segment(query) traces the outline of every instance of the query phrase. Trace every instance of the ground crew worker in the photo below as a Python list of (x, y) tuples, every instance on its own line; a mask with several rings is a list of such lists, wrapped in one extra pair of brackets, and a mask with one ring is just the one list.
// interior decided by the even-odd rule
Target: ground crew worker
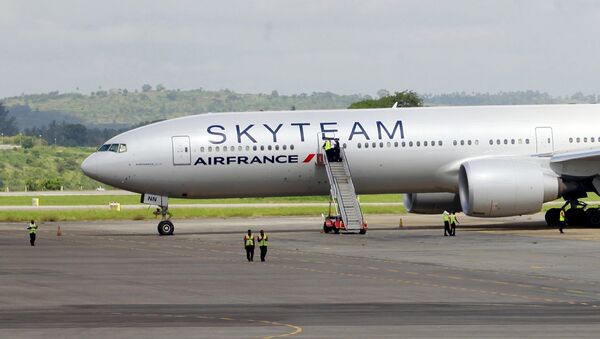
[(331, 143), (332, 142), (328, 139), (326, 139), (323, 145), (323, 148), (325, 151), (327, 158), (328, 161), (332, 161), (333, 159), (333, 149)]
[(31, 246), (35, 246), (35, 244), (37, 229), (38, 228), (34, 220), (31, 220), (29, 225), (27, 228), (28, 231), (29, 229), (30, 242)]
[(450, 216), (448, 212), (446, 211), (444, 211), (442, 215), (444, 224), (444, 236), (449, 236), (447, 235), (451, 234), (450, 229)]
[(248, 262), (252, 262), (253, 260), (255, 245), (255, 239), (253, 235), (252, 236), (252, 232), (249, 228), (247, 235), (244, 236), (244, 245), (246, 252)]
[(451, 236), (455, 236), (456, 230), (456, 224), (459, 223), (454, 212), (450, 214), (450, 234)]
[(340, 145), (338, 140), (336, 140), (334, 141), (333, 152), (333, 161), (336, 162), (341, 162), (341, 154)]
[(562, 235), (563, 232), (564, 234), (563, 229), (565, 225), (565, 213), (564, 209), (561, 209), (559, 215), (559, 230)]
[(262, 229), (257, 239), (259, 245), (261, 260), (261, 262), (265, 262), (266, 254), (267, 256), (268, 237), (264, 232)]

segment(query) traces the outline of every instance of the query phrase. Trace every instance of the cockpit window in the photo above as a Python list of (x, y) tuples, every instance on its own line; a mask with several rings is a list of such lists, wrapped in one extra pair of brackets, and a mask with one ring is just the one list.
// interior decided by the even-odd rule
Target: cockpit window
[(124, 144), (120, 144), (119, 147), (119, 151), (117, 152), (122, 153), (127, 152), (127, 146)]
[(119, 148), (119, 144), (112, 144), (109, 149), (109, 151), (113, 152), (117, 152)]
[(100, 146), (98, 150), (96, 151), (100, 152), (104, 152), (108, 150), (110, 146), (109, 144), (105, 144), (105, 145)]

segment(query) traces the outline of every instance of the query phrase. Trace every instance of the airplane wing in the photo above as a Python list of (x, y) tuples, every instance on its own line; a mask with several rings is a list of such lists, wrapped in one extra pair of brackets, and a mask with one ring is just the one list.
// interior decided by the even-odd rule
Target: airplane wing
[(552, 156), (550, 160), (550, 167), (559, 174), (580, 177), (590, 177), (600, 175), (600, 149), (596, 148), (597, 149), (591, 149), (580, 151), (561, 153), (557, 153)]

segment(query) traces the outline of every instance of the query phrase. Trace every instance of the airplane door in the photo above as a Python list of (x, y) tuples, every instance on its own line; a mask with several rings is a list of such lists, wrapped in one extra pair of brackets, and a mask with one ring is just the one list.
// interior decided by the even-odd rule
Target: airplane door
[(536, 130), (536, 152), (541, 154), (548, 153), (554, 153), (553, 142), (553, 133), (552, 128), (548, 127), (537, 127)]
[(172, 138), (173, 160), (173, 165), (191, 165), (191, 154), (190, 141), (189, 136), (174, 136)]

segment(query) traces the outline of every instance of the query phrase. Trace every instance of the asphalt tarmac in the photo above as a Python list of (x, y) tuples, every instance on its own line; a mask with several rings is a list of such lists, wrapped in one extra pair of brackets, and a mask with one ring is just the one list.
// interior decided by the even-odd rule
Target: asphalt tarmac
[[(41, 224), (36, 247), (29, 246), (26, 225), (0, 223), (0, 337), (13, 338), (152, 338), (159, 337), (182, 338), (342, 338), (523, 337), (532, 338), (597, 337), (600, 330), (600, 229), (567, 229), (564, 235), (545, 227), (541, 216), (489, 220), (458, 217), (461, 222), (456, 237), (445, 237), (437, 216), (403, 216), (401, 228), (399, 216), (368, 216), (370, 231), (366, 234), (320, 234), (320, 218), (211, 219), (176, 221), (175, 236), (156, 236), (156, 224), (147, 222), (60, 223), (62, 236), (57, 236), (57, 223)], [(246, 262), (241, 239), (249, 227), (255, 230), (265, 229), (271, 238), (267, 262), (261, 264), (257, 250), (254, 263)]]

